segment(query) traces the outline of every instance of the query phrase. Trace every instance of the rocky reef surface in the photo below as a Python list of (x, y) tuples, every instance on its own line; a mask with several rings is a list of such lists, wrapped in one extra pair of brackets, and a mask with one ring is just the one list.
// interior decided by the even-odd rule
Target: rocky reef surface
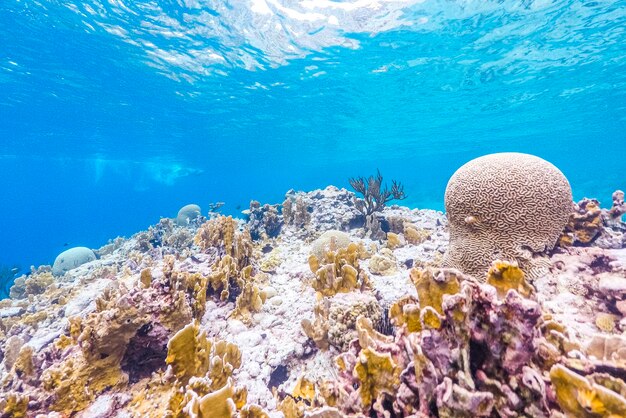
[(612, 208), (601, 210), (598, 200), (586, 199), (576, 204), (557, 246), (545, 254), (545, 273), (531, 280), (514, 260), (492, 260), (487, 273), (478, 277), (442, 265), (449, 241), (447, 218), (440, 212), (391, 205), (367, 220), (357, 208), (353, 192), (332, 187), (310, 192), (289, 191), (280, 206), (252, 202), (243, 220), (212, 213), (164, 220), (128, 239), (118, 238), (94, 252), (98, 258), (56, 275), (45, 265), (18, 279), (11, 290), (11, 298), (0, 302), (0, 412), (2, 417), (287, 417), (626, 417), (626, 258), (623, 192), (614, 194)]

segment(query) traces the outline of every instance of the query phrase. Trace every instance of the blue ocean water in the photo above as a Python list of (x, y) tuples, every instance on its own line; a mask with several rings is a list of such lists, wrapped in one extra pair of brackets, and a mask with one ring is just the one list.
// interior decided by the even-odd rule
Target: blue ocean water
[(349, 176), (368, 175), (380, 169), (385, 177), (403, 182), (409, 198), (403, 203), (413, 207), (443, 209), (443, 194), (448, 177), (463, 163), (486, 152), (517, 151), (536, 154), (556, 164), (569, 178), (576, 199), (592, 195), (609, 204), (612, 190), (626, 187), (623, 162), (626, 155), (626, 1), (324, 0), (179, 0), (37, 1), (3, 0), (0, 7), (0, 267), (51, 264), (58, 253), (71, 246), (98, 247), (120, 234), (128, 236), (191, 203), (226, 202), (225, 213), (238, 214), (253, 198), (264, 203), (279, 203), (288, 189), (310, 190), (332, 184), (348, 188)]

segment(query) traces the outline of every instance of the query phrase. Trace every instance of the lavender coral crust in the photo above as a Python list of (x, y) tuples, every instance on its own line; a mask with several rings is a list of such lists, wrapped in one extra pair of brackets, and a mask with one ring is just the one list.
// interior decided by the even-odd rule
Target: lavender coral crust
[[(429, 326), (424, 319), (424, 312), (427, 308), (422, 310), (422, 331), (409, 332), (405, 326), (398, 330), (395, 338), (382, 336), (361, 323), (359, 329), (360, 337), (351, 344), (350, 349), (336, 358), (341, 377), (336, 381), (324, 382), (321, 386), (333, 395), (325, 397), (321, 404), (337, 407), (343, 414), (410, 417), (457, 417), (490, 416), (513, 417), (521, 416), (548, 417), (550, 413), (546, 385), (542, 371), (561, 355), (560, 347), (547, 340), (542, 332), (543, 320), (539, 303), (524, 298), (512, 290), (500, 301), (493, 287), (478, 283), (468, 277), (463, 277), (460, 291), (454, 295), (445, 295), (438, 327)], [(357, 370), (371, 364), (381, 366), (362, 373)], [(386, 357), (389, 361), (380, 361)]]

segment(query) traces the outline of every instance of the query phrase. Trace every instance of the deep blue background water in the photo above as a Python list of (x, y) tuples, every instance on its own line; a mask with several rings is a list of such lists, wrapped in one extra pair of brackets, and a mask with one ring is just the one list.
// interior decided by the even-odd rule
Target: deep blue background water
[(3, 0), (0, 11), (0, 265), (48, 264), (68, 245), (98, 247), (117, 235), (129, 235), (195, 201), (206, 210), (209, 202), (224, 201), (226, 213), (237, 213), (253, 199), (278, 204), (289, 188), (308, 190), (332, 184), (345, 187), (350, 176), (372, 174), (378, 167), (386, 177), (404, 182), (410, 206), (443, 209), (443, 194), (448, 177), (465, 161), (489, 152), (514, 151), (534, 153), (556, 164), (569, 177), (576, 199), (592, 195), (609, 205), (612, 190), (626, 187), (623, 165), (626, 147), (626, 1), (332, 1), (244, 0), (230, 2), (204, 0), (133, 2), (126, 0), (72, 2)]

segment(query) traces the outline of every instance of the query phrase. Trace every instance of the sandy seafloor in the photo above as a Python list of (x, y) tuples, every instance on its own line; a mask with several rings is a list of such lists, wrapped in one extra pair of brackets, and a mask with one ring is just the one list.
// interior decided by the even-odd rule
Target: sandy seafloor
[[(272, 417), (283, 417), (277, 408), (279, 399), (286, 393), (291, 393), (298, 378), (304, 375), (310, 382), (336, 376), (334, 359), (340, 352), (335, 346), (325, 350), (318, 349), (305, 333), (301, 325), (303, 319), (314, 320), (316, 293), (311, 284), (314, 277), (308, 262), (314, 239), (327, 229), (345, 230), (353, 241), (377, 252), (386, 246), (386, 240), (373, 240), (366, 235), (362, 225), (351, 229), (359, 214), (350, 203), (353, 196), (351, 192), (330, 187), (301, 195), (308, 199), (310, 219), (304, 228), (284, 224), (275, 238), (258, 239), (254, 245), (253, 268), (265, 273), (260, 289), (266, 298), (259, 312), (252, 313), (248, 321), (233, 317), (234, 303), (209, 294), (199, 328), (206, 331), (207, 337), (235, 343), (241, 352), (241, 366), (232, 373), (235, 385), (247, 387), (247, 403), (259, 405)], [(3, 386), (0, 390), (6, 407), (9, 394), (31, 394), (27, 416), (52, 417), (71, 416), (92, 418), (146, 416), (147, 412), (138, 412), (131, 384), (101, 389), (82, 410), (54, 412), (54, 389), (47, 395), (40, 378), (45, 369), (59, 363), (66, 356), (74, 355), (71, 347), (56, 351), (51, 348), (61, 335), (70, 336), (70, 317), (86, 318), (96, 310), (96, 300), (111, 289), (134, 289), (139, 287), (141, 272), (149, 267), (154, 283), (163, 275), (165, 254), (175, 254), (174, 270), (209, 274), (215, 261), (191, 241), (197, 226), (176, 227), (162, 234), (174, 237), (168, 243), (151, 241), (158, 226), (127, 239), (117, 239), (98, 251), (99, 259), (82, 265), (55, 279), (43, 289), (22, 290), (21, 297), (0, 301), (0, 346), (2, 350), (0, 369), (3, 376)], [(557, 250), (551, 255), (551, 266), (547, 274), (534, 282), (537, 298), (544, 310), (568, 329), (570, 339), (584, 346), (596, 333), (619, 334), (626, 330), (626, 322), (615, 309), (615, 301), (626, 295), (626, 248), (604, 249), (591, 245)], [(384, 307), (406, 295), (418, 296), (409, 276), (409, 268), (418, 265), (436, 264), (446, 250), (448, 238), (446, 217), (442, 212), (392, 205), (385, 208), (381, 215), (385, 219), (401, 218), (429, 236), (421, 243), (409, 243), (399, 232), (400, 246), (391, 250), (395, 264), (388, 275), (375, 274), (369, 267), (372, 258), (360, 260), (360, 267), (369, 274), (373, 289), (369, 291)], [(17, 359), (25, 346), (32, 349), (33, 378), (29, 381), (16, 371)], [(597, 319), (603, 312), (609, 325), (600, 330)], [(167, 367), (163, 362), (153, 372), (166, 373)], [(6, 413), (2, 416), (21, 416), (17, 413)], [(163, 400), (154, 403), (164, 405)]]

